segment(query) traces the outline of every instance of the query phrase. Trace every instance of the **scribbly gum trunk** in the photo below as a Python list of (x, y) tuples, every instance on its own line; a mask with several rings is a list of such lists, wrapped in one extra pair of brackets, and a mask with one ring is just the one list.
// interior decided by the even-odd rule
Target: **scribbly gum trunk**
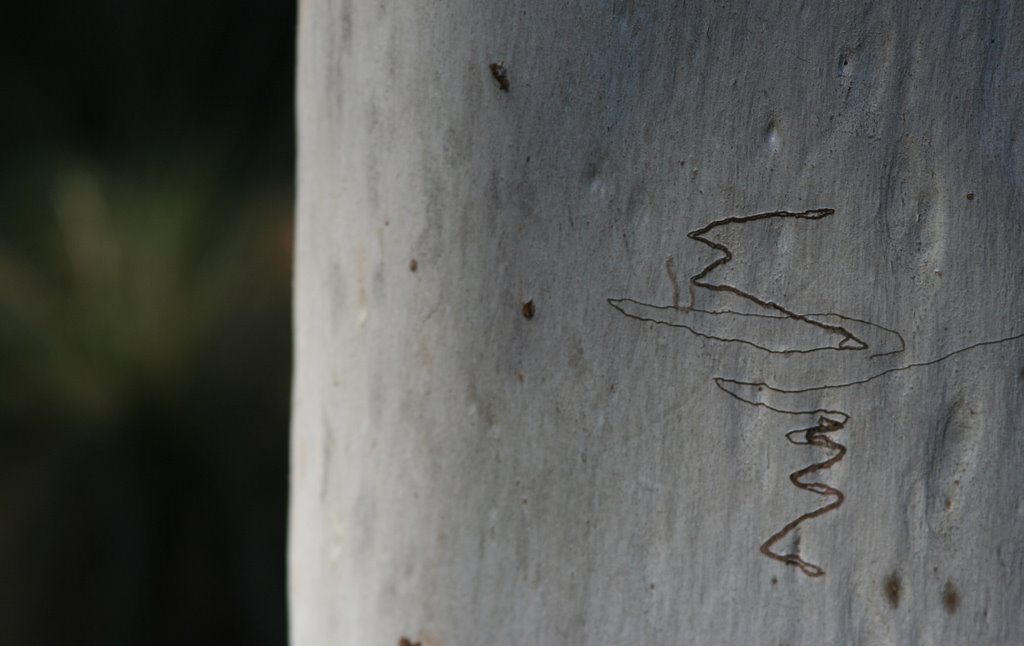
[(304, 0), (300, 12), (298, 212), (290, 576), (292, 643), (299, 644), (824, 644), (1024, 644), (1024, 328), (1024, 212), (1024, 14), (1015, 3), (643, 2), (371, 2)]

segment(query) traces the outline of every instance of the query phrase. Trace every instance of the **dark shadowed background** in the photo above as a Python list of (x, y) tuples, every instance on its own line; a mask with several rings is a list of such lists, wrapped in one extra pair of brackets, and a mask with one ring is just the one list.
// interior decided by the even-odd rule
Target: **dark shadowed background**
[(92, 2), (13, 3), (6, 8), (0, 35), (0, 74), (5, 90), (0, 106), (0, 502), (0, 641), (4, 644), (283, 644), (285, 640), (285, 539), (290, 348), (290, 286), (292, 221), (294, 12), (293, 3), (226, 0), (220, 2), (99, 0)]

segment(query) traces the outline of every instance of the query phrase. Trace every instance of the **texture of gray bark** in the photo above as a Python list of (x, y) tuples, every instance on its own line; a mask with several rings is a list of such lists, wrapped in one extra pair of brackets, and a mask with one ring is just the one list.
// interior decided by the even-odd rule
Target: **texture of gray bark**
[[(384, 2), (305, 0), (300, 3), (296, 333), (289, 566), (292, 644), (396, 644), (403, 637), (429, 645), (520, 644), (1024, 644), (1024, 340), (1024, 213), (1024, 13), (1012, 2), (859, 3), (502, 1)], [(789, 474), (837, 454), (824, 437), (846, 448), (841, 460), (809, 477), (846, 494), (842, 505), (800, 525), (763, 554), (760, 546), (790, 522), (835, 500), (836, 495), (793, 487)], [(833, 209), (821, 218), (748, 215)], [(854, 347), (836, 328), (854, 332), (869, 348)], [(728, 252), (732, 260), (691, 281)]]

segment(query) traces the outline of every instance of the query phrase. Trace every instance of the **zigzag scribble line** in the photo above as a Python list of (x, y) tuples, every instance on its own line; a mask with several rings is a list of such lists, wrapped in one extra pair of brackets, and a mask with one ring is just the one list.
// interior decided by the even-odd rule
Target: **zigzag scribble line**
[[(690, 305), (680, 306), (680, 291), (672, 258), (665, 263), (673, 288), (673, 303), (664, 307), (627, 298), (607, 299), (610, 305), (628, 318), (682, 329), (708, 340), (746, 345), (771, 354), (788, 356), (827, 351), (871, 351), (864, 356), (867, 361), (899, 355), (906, 350), (905, 340), (899, 332), (870, 321), (844, 316), (833, 312), (800, 314), (776, 302), (759, 297), (731, 285), (708, 280), (709, 274), (733, 260), (732, 252), (727, 246), (706, 237), (715, 228), (773, 218), (819, 220), (834, 214), (834, 209), (822, 208), (799, 212), (777, 211), (719, 219), (688, 233), (688, 237), (717, 251), (721, 255), (689, 279)], [(817, 420), (814, 426), (788, 431), (785, 436), (793, 444), (814, 446), (828, 452), (827, 458), (789, 473), (789, 479), (795, 487), (829, 498), (828, 502), (787, 522), (759, 547), (765, 556), (797, 568), (810, 578), (825, 575), (824, 568), (805, 560), (797, 552), (781, 553), (773, 548), (804, 523), (839, 508), (846, 498), (842, 491), (825, 483), (806, 479), (817, 473), (831, 468), (845, 458), (847, 447), (830, 437), (844, 428), (851, 418), (847, 413), (836, 410), (792, 410), (741, 394), (746, 390), (780, 397), (864, 384), (886, 375), (939, 363), (959, 354), (978, 348), (1024, 339), (1024, 333), (973, 343), (930, 360), (878, 368), (865, 377), (844, 382), (790, 389), (775, 387), (761, 381), (748, 381), (715, 377), (713, 382), (722, 391), (744, 403), (795, 416), (812, 416)], [(709, 321), (740, 318), (758, 320), (774, 326), (789, 322), (832, 338), (834, 342), (773, 347), (769, 341), (722, 335)], [(763, 309), (761, 313), (696, 308), (697, 289), (727, 293)]]

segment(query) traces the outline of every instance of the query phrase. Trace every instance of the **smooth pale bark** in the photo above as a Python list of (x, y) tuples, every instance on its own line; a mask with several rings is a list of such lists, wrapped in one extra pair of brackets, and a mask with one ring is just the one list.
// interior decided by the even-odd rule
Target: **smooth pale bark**
[[(1024, 644), (1024, 355), (1022, 183), (1024, 179), (1024, 14), (1014, 3), (684, 2), (368, 2), (306, 0), (300, 4), (298, 209), (292, 498), (289, 558), (292, 644), (397, 644), (402, 637), (432, 644)], [(811, 570), (766, 557), (759, 547), (787, 524), (837, 498), (826, 490), (794, 488), (789, 474), (839, 453), (823, 437), (846, 446), (845, 457), (811, 477), (845, 494), (844, 503), (779, 539), (770, 552), (798, 555)]]

